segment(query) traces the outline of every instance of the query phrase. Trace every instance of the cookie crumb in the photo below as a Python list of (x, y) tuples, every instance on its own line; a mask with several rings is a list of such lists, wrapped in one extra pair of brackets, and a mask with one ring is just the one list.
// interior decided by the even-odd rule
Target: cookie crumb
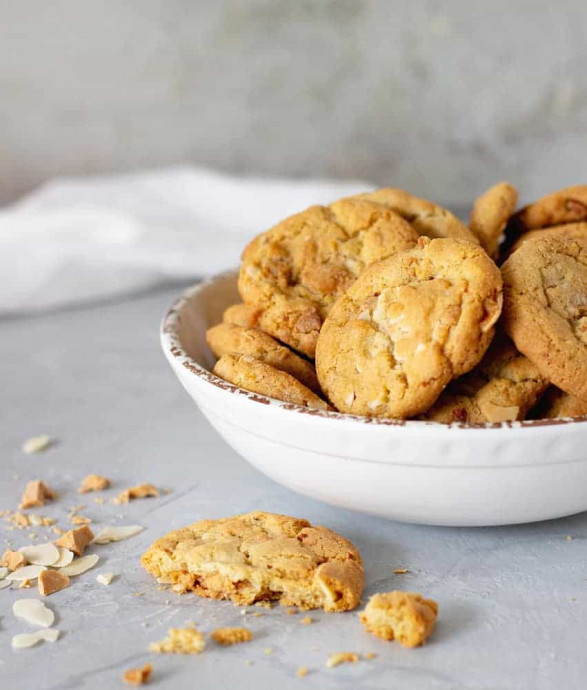
[(252, 615), (254, 617), (262, 617), (264, 614), (261, 612), (253, 612)]
[(215, 629), (210, 635), (213, 640), (219, 644), (226, 646), (250, 641), (254, 637), (248, 628), (242, 627), (224, 627)]
[(268, 647), (264, 649), (264, 651), (267, 656), (269, 656), (273, 654), (274, 652), (274, 648)]
[(38, 577), (38, 591), (43, 596), (48, 596), (69, 586), (70, 582), (69, 577), (56, 570), (43, 570)]
[(404, 568), (397, 568), (393, 570), (394, 575), (395, 574), (406, 574), (409, 572), (408, 569)]
[(158, 642), (151, 643), (149, 646), (149, 651), (160, 654), (164, 653), (183, 654), (199, 654), (205, 649), (205, 642), (204, 635), (194, 627), (182, 628), (172, 628), (168, 630), (168, 637)]
[(145, 483), (128, 488), (123, 491), (114, 499), (113, 503), (126, 504), (135, 499), (150, 497), (159, 497), (159, 491), (153, 484)]
[(12, 524), (19, 529), (24, 529), (30, 526), (30, 521), (29, 517), (19, 512), (14, 512), (9, 519)]
[(294, 615), (298, 614), (298, 610), (295, 608), (289, 608), (285, 610), (288, 615)]
[(297, 669), (296, 675), (298, 678), (302, 678), (306, 676), (307, 675), (309, 671), (307, 667), (303, 666)]
[(55, 542), (57, 546), (60, 546), (71, 551), (77, 556), (81, 556), (87, 546), (92, 540), (94, 537), (92, 530), (86, 526), (70, 530), (65, 533)]
[(105, 503), (105, 499), (102, 497), (94, 497), (94, 499), (93, 499), (96, 504), (102, 505)]
[(93, 521), (89, 518), (81, 515), (75, 515), (71, 518), (70, 523), (74, 525), (86, 525), (91, 523)]
[(97, 474), (90, 474), (84, 478), (78, 490), (80, 494), (97, 491), (101, 491), (109, 488), (111, 481), (107, 478)]
[(343, 663), (357, 663), (359, 660), (359, 655), (355, 653), (347, 652), (339, 652), (333, 654), (327, 659), (326, 666), (330, 668), (337, 666)]
[(249, 660), (245, 660), (244, 662), (245, 666), (249, 667), (253, 665), (253, 661)]
[(371, 597), (364, 611), (359, 614), (359, 618), (367, 631), (384, 640), (389, 641), (397, 640), (402, 645), (409, 648), (416, 647), (424, 644), (434, 629), (438, 611), (438, 605), (434, 601), (424, 598), (419, 594), (395, 590), (390, 592), (376, 594)]
[(373, 652), (370, 652), (365, 654), (365, 659), (370, 660), (372, 660), (377, 657), (377, 654)]
[(148, 663), (141, 668), (134, 668), (126, 671), (123, 676), (123, 681), (128, 684), (138, 686), (148, 683), (153, 669), (152, 664)]
[(571, 535), (566, 535), (565, 539), (568, 541), (572, 541), (573, 540), (573, 536)]
[(46, 501), (50, 501), (55, 498), (55, 494), (45, 483), (40, 480), (32, 480), (27, 483), (21, 498), (20, 507), (22, 509), (27, 509), (33, 507), (39, 507), (44, 506)]
[(46, 434), (42, 434), (31, 438), (30, 438), (25, 441), (22, 446), (22, 451), (26, 454), (33, 454), (45, 451), (54, 443), (50, 436)]
[(309, 625), (313, 623), (315, 621), (309, 616), (304, 616), (300, 621), (301, 624), (305, 625)]

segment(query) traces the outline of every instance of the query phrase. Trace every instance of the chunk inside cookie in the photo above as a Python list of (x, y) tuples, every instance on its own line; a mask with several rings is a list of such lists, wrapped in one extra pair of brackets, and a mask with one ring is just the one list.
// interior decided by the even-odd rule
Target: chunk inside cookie
[(229, 599), (240, 606), (262, 601), (278, 601), (285, 606), (295, 606), (305, 609), (323, 608), (328, 611), (343, 611), (355, 608), (359, 603), (364, 581), (363, 565), (359, 552), (349, 541), (324, 527), (314, 527), (305, 520), (270, 513), (254, 512), (218, 520), (204, 520), (170, 533), (153, 544), (142, 557), (142, 565), (161, 582), (171, 584), (176, 592), (192, 591), (201, 596), (219, 599)]
[(535, 365), (518, 351), (508, 338), (500, 334), (494, 340), (480, 364), (467, 374), (449, 384), (436, 403), (420, 418), (445, 423), (461, 422), (476, 423), (495, 423), (525, 419), (530, 409), (534, 407), (538, 400), (549, 384)]
[(230, 353), (243, 354), (251, 356), (293, 376), (315, 393), (321, 393), (315, 370), (312, 364), (279, 343), (271, 336), (257, 329), (244, 328), (234, 324), (227, 324), (223, 323), (209, 329), (206, 334), (207, 344), (217, 358)]
[(480, 246), (464, 240), (420, 238), (419, 247), (386, 260), (369, 268), (337, 303), (324, 323), (318, 342), (316, 361), (318, 377), (323, 390), (339, 411), (362, 415), (404, 418), (422, 413), (432, 405), (449, 381), (468, 371), (478, 363), (493, 337), (495, 323), (501, 312), (501, 277), (498, 269)]
[(434, 600), (425, 599), (419, 594), (394, 590), (386, 593), (378, 593), (371, 597), (364, 611), (359, 614), (361, 620), (367, 631), (387, 641), (396, 640), (406, 647), (412, 648), (424, 644), (433, 631), (438, 613), (438, 606)]
[(502, 267), (504, 282), (504, 328), (519, 350), (536, 365), (544, 377), (569, 394), (587, 401), (587, 277), (587, 239), (563, 240), (552, 236), (523, 243), (508, 259)]
[(323, 320), (336, 300), (370, 264), (416, 245), (418, 234), (414, 228), (397, 214), (381, 205), (363, 200), (347, 199), (335, 203), (328, 207), (315, 206), (285, 220), (267, 232), (254, 239), (244, 251), (239, 279), (239, 291), (244, 301), (258, 316), (258, 324), (261, 329), (305, 355), (314, 357), (316, 342)]

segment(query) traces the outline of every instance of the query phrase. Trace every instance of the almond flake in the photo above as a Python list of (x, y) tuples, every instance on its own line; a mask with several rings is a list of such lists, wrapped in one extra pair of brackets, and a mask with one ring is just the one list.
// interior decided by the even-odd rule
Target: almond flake
[(8, 567), (0, 567), (0, 580), (4, 579), (9, 572), (10, 572)]
[(28, 439), (23, 443), (22, 447), (22, 451), (26, 454), (32, 454), (41, 452), (47, 449), (52, 444), (52, 440), (48, 434), (42, 434)]
[(103, 585), (110, 585), (113, 580), (115, 576), (115, 573), (109, 572), (107, 573), (102, 573), (98, 575), (97, 574), (96, 581), (99, 583)]
[(60, 569), (60, 573), (67, 576), (76, 576), (82, 574), (96, 565), (99, 559), (99, 556), (95, 554), (91, 554), (78, 558), (68, 565)]
[(133, 526), (109, 526), (102, 529), (97, 535), (94, 540), (94, 543), (99, 544), (107, 544), (107, 543), (120, 541), (131, 537), (139, 533), (144, 529), (142, 526), (135, 525)]
[(28, 565), (17, 569), (12, 572), (6, 576), (5, 580), (18, 581), (24, 581), (32, 579), (36, 579), (40, 573), (46, 570), (45, 566), (39, 565)]
[(73, 560), (74, 556), (73, 552), (63, 547), (58, 546), (59, 555), (59, 559), (54, 563), (50, 565), (55, 568), (61, 568), (66, 566), (70, 564)]
[(43, 602), (37, 599), (20, 599), (15, 601), (12, 607), (13, 616), (24, 620), (30, 624), (45, 628), (49, 627), (53, 624), (55, 616), (52, 610), (47, 607)]
[(30, 564), (37, 565), (42, 565), (46, 566), (53, 565), (59, 560), (60, 556), (58, 548), (51, 542), (47, 542), (43, 544), (27, 546), (23, 547), (19, 550)]
[(11, 586), (12, 582), (8, 580), (4, 579), (5, 580), (0, 581), (0, 590), (5, 589)]
[(33, 633), (26, 633), (15, 635), (12, 639), (11, 645), (13, 649), (21, 649), (31, 647), (35, 645), (42, 640), (50, 642), (54, 642), (58, 639), (60, 632), (55, 629), (43, 629), (45, 630), (40, 630)]

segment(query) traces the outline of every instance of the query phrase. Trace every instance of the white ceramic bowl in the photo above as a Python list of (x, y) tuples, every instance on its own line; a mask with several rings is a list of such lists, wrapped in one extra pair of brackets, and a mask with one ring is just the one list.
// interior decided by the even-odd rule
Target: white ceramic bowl
[(219, 322), (224, 308), (238, 301), (235, 272), (219, 276), (189, 289), (176, 301), (164, 318), (161, 329), (161, 343), (167, 359), (190, 396), (222, 437), (257, 469), (287, 487), (332, 504), (401, 521), (440, 525), (482, 526), (528, 522), (564, 516), (587, 510), (587, 419), (535, 421), (484, 425), (444, 424), (416, 421), (377, 420), (332, 412), (323, 412), (286, 404), (236, 387), (209, 373), (215, 361), (204, 340), (207, 328)]

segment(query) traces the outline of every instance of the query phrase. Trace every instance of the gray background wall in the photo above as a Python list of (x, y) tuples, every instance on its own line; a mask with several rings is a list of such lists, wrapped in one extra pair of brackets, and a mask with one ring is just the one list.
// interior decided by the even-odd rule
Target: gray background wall
[(526, 199), (570, 183), (586, 182), (587, 116), (587, 7), (585, 0), (546, 2), (457, 0), (453, 2), (352, 0), (93, 0), (0, 0), (0, 201), (7, 201), (53, 175), (118, 171), (189, 161), (239, 173), (363, 177), (377, 183), (397, 185), (450, 204), (465, 204), (486, 185), (503, 177), (519, 184)]

